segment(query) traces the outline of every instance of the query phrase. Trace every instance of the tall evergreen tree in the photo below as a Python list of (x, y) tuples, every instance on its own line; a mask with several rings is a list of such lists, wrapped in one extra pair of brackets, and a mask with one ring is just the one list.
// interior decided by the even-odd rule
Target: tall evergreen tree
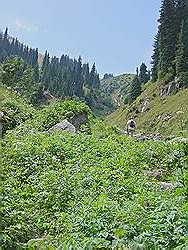
[(50, 84), (50, 60), (49, 53), (46, 51), (48, 50), (46, 50), (42, 65), (41, 72), (41, 82), (43, 83), (44, 87), (44, 89), (48, 89)]
[(153, 47), (154, 47), (153, 51), (152, 60), (151, 65), (152, 63), (151, 75), (153, 83), (154, 82), (157, 80), (158, 76), (158, 72), (159, 56), (159, 45), (160, 37), (159, 30), (157, 34), (158, 35), (156, 35)]
[(83, 87), (84, 79), (82, 73), (82, 60), (81, 56), (79, 56), (76, 70), (76, 80), (77, 88), (76, 95), (79, 97), (83, 96)]
[(4, 53), (3, 40), (3, 34), (4, 33), (0, 32), (0, 63), (4, 62), (3, 61)]
[(177, 76), (182, 85), (188, 87), (188, 14), (186, 17), (185, 15), (182, 21), (181, 30), (179, 36), (178, 48), (176, 56), (176, 68)]
[(98, 88), (100, 84), (99, 75), (97, 74), (96, 67), (95, 63), (94, 63), (91, 69), (90, 73), (90, 77), (89, 86), (93, 88)]
[(160, 13), (159, 24), (160, 22), (159, 29), (159, 35), (160, 33), (159, 40), (160, 45), (159, 48), (159, 59), (158, 68), (162, 74), (162, 76), (168, 73), (170, 73), (174, 78), (175, 72), (175, 64), (174, 66), (175, 53), (177, 38), (176, 28), (175, 11), (175, 7), (174, 0), (164, 0), (161, 8)]
[(9, 41), (8, 32), (8, 28), (6, 28), (4, 33), (3, 36), (3, 42), (4, 54), (3, 52), (4, 55), (3, 60), (5, 60), (9, 55), (10, 57), (10, 46), (11, 48)]
[(89, 70), (89, 64), (87, 63), (85, 64), (83, 64), (82, 71), (83, 76), (84, 80), (84, 85), (89, 86), (90, 77)]
[(144, 84), (150, 80), (150, 75), (148, 74), (147, 67), (145, 64), (146, 63), (142, 63), (140, 67), (139, 80), (141, 84)]
[(3, 39), (6, 43), (8, 40), (8, 28), (6, 27), (3, 37)]
[(136, 74), (135, 78), (134, 78), (130, 88), (129, 99), (128, 97), (129, 101), (130, 102), (131, 102), (135, 100), (141, 93), (141, 84), (139, 80), (138, 67), (136, 70)]

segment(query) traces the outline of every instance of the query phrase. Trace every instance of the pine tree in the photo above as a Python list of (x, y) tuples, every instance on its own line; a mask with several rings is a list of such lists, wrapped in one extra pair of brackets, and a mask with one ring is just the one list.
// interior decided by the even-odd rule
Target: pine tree
[(157, 35), (156, 35), (153, 47), (154, 47), (153, 51), (152, 60), (151, 65), (152, 63), (151, 75), (153, 83), (154, 82), (157, 80), (158, 76), (158, 72), (159, 56), (159, 37), (160, 39), (159, 31), (158, 31)]
[(39, 69), (38, 62), (34, 67), (33, 79), (36, 83), (37, 82), (39, 81)]
[(5, 42), (8, 41), (8, 28), (6, 27), (3, 37), (3, 39)]
[(3, 40), (3, 34), (4, 33), (0, 32), (0, 63), (4, 62), (3, 61), (4, 53)]
[(94, 63), (91, 69), (90, 73), (90, 77), (89, 86), (92, 87), (94, 86), (95, 82), (95, 78), (96, 70), (95, 63)]
[(149, 81), (150, 77), (147, 70), (147, 65), (146, 67), (145, 63), (142, 63), (140, 67), (139, 80), (141, 84), (144, 84)]
[(4, 55), (3, 60), (5, 60), (9, 55), (10, 57), (10, 46), (11, 48), (9, 41), (8, 32), (8, 28), (6, 28), (4, 33), (3, 36), (3, 44), (4, 54), (3, 52)]
[[(14, 48), (14, 55), (18, 56), (19, 54), (19, 43), (17, 38), (15, 39)], [(8, 55), (11, 56), (11, 54)]]
[(175, 11), (175, 7), (174, 0), (164, 0), (161, 8), (160, 13), (159, 24), (160, 22), (159, 29), (159, 57), (158, 68), (163, 76), (168, 73), (170, 73), (170, 77), (173, 78), (175, 74), (175, 64), (174, 66), (175, 52), (177, 39), (176, 26)]
[(129, 98), (128, 96), (129, 102), (130, 102), (134, 101), (141, 93), (141, 84), (139, 80), (138, 69), (137, 67), (136, 71), (136, 75), (135, 78), (134, 78), (130, 88)]
[(26, 61), (28, 57), (29, 49), (29, 48), (30, 47), (26, 46), (25, 45), (23, 55), (23, 59)]
[(82, 71), (83, 76), (84, 80), (84, 85), (89, 86), (90, 79), (89, 68), (89, 64), (87, 63), (85, 64), (83, 64)]
[(94, 63), (91, 69), (90, 74), (89, 86), (93, 88), (98, 88), (100, 84), (99, 75), (97, 73), (95, 63)]
[(81, 56), (79, 56), (77, 64), (76, 73), (76, 84), (77, 86), (76, 95), (79, 97), (83, 96), (83, 85), (84, 81), (82, 73), (82, 60)]
[(44, 89), (48, 89), (49, 88), (51, 79), (50, 78), (50, 60), (49, 53), (46, 51), (48, 50), (46, 50), (42, 65), (41, 72), (41, 81), (44, 86)]
[(183, 20), (182, 21), (181, 30), (179, 36), (178, 48), (176, 56), (176, 68), (177, 76), (182, 85), (188, 87), (188, 16), (184, 16)]

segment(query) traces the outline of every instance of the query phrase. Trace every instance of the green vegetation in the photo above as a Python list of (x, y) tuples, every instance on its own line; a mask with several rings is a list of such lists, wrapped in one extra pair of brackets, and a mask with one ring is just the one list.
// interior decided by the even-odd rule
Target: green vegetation
[(4, 133), (8, 130), (12, 129), (19, 125), (23, 122), (30, 118), (34, 117), (34, 115), (36, 111), (32, 106), (33, 105), (28, 104), (26, 100), (16, 92), (13, 92), (11, 88), (7, 88), (1, 84), (0, 85), (0, 95), (1, 109), (4, 113), (4, 117), (2, 117), (3, 129), (3, 133)]
[[(3, 140), (3, 175), (2, 226), (3, 230), (2, 245), (3, 249), (36, 249), (37, 245), (39, 249), (96, 249), (123, 249), (123, 247), (137, 247), (147, 249), (173, 249), (186, 246), (186, 218), (185, 214), (186, 204), (185, 170), (187, 158), (186, 154), (187, 150), (183, 144), (171, 144), (163, 142), (147, 142), (143, 143), (115, 134), (113, 128), (109, 129), (99, 126), (99, 132), (94, 129), (93, 135), (81, 134), (71, 134), (64, 132), (39, 132), (35, 127), (24, 134), (20, 128), (8, 133)], [(160, 178), (151, 177), (147, 175), (147, 170), (162, 171)], [(165, 183), (173, 183), (172, 189), (162, 187)]]

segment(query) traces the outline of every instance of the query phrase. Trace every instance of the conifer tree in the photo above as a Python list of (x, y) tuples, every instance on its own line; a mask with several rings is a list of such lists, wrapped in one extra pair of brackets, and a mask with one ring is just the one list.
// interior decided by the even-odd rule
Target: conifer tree
[(175, 7), (174, 0), (164, 0), (161, 8), (160, 13), (159, 24), (160, 22), (159, 29), (159, 35), (160, 33), (159, 40), (159, 45), (160, 43), (159, 50), (159, 59), (158, 68), (162, 74), (163, 77), (166, 73), (170, 73), (173, 78), (175, 74), (175, 67), (174, 63), (175, 55), (175, 51), (177, 39), (176, 27), (175, 14)]
[(6, 27), (3, 37), (3, 39), (6, 43), (8, 40), (8, 28)]
[(188, 16), (184, 16), (183, 20), (182, 21), (181, 30), (179, 36), (178, 48), (176, 56), (176, 68), (177, 76), (182, 85), (188, 87)]
[(0, 32), (0, 63), (4, 62), (3, 61), (4, 53), (3, 40), (3, 34), (4, 33)]
[(84, 85), (89, 86), (90, 77), (89, 72), (89, 64), (87, 63), (85, 64), (83, 64), (82, 71), (83, 76), (84, 80)]
[(97, 73), (95, 63), (94, 63), (91, 69), (90, 73), (90, 77), (89, 86), (93, 88), (98, 88), (100, 84), (99, 75)]
[(46, 51), (48, 50), (46, 50), (42, 65), (41, 72), (41, 81), (45, 87), (45, 89), (49, 89), (48, 88), (50, 84), (50, 60), (49, 53)]
[(146, 67), (145, 63), (142, 63), (140, 67), (139, 80), (141, 84), (144, 84), (149, 81), (150, 77), (147, 70), (147, 65)]
[(6, 28), (4, 33), (3, 36), (3, 44), (4, 54), (3, 52), (4, 56), (3, 58), (5, 61), (6, 57), (10, 56), (10, 47), (11, 47), (9, 42), (8, 35), (8, 28)]
[(136, 75), (135, 78), (134, 78), (130, 88), (129, 99), (128, 97), (129, 101), (130, 102), (131, 102), (135, 100), (141, 93), (141, 84), (139, 80), (138, 69), (137, 67), (136, 71)]
[(36, 83), (37, 82), (39, 81), (39, 68), (38, 63), (34, 66), (33, 79)]
[(92, 87), (93, 87), (95, 81), (95, 77), (96, 71), (95, 63), (94, 63), (91, 69), (90, 74), (90, 79), (89, 86)]
[(83, 96), (83, 85), (84, 81), (82, 73), (82, 60), (81, 56), (79, 56), (77, 64), (76, 73), (76, 79), (77, 77), (76, 81), (77, 87), (76, 95), (79, 97)]
[(160, 39), (159, 30), (157, 34), (158, 35), (156, 35), (153, 47), (154, 47), (153, 50), (153, 54), (151, 58), (152, 58), (152, 63), (151, 61), (152, 66), (151, 73), (152, 81), (155, 82), (157, 80), (158, 76), (158, 72), (159, 56), (159, 37)]

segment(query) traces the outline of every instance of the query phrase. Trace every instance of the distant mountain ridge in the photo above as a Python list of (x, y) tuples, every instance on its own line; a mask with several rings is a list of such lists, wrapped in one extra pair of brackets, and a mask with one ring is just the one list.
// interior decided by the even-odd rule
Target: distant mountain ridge
[(115, 104), (117, 104), (117, 106), (119, 106), (125, 102), (128, 97), (130, 89), (130, 87), (132, 83), (134, 78), (135, 78), (135, 74), (126, 73), (120, 75), (111, 77), (106, 79), (102, 79), (101, 82), (101, 88), (104, 93), (108, 93), (112, 98), (113, 99)]

